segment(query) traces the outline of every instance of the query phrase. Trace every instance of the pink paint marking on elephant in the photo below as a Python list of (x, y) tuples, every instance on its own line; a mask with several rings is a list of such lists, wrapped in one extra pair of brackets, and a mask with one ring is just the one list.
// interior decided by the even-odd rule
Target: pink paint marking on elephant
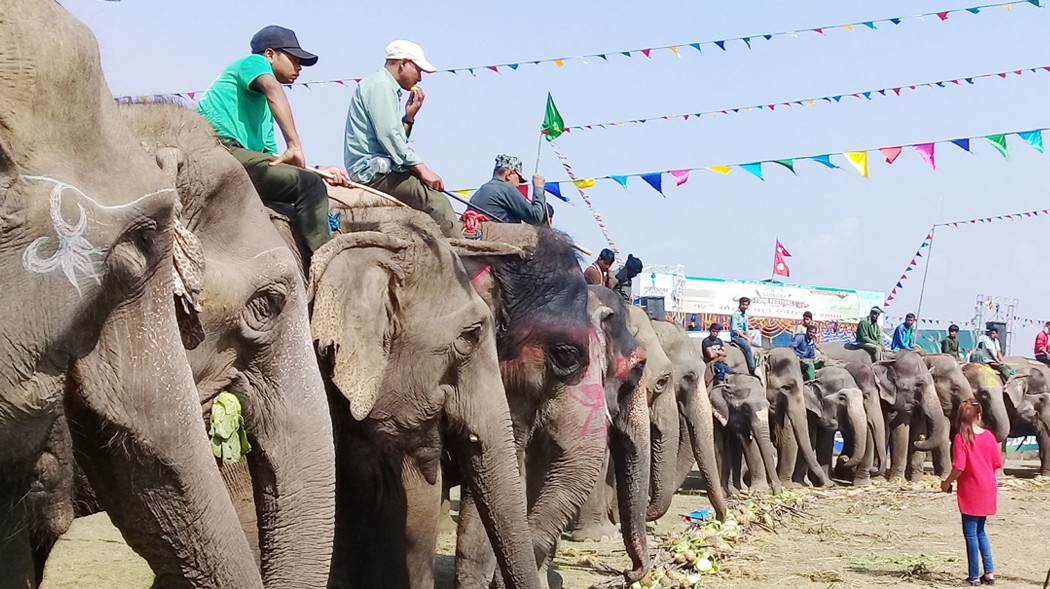
[(485, 265), (469, 280), (473, 286), (477, 286), (478, 281), (490, 274), (491, 270), (491, 265)]
[(638, 346), (629, 356), (616, 358), (614, 376), (618, 379), (625, 379), (633, 368), (639, 363), (647, 359), (647, 353), (644, 347)]
[(590, 361), (580, 384), (570, 389), (572, 397), (588, 410), (587, 415), (583, 424), (581, 434), (586, 437), (597, 435), (605, 436), (607, 432), (607, 425), (611, 420), (606, 403), (602, 364), (600, 360), (600, 347), (596, 334), (592, 332), (590, 344)]

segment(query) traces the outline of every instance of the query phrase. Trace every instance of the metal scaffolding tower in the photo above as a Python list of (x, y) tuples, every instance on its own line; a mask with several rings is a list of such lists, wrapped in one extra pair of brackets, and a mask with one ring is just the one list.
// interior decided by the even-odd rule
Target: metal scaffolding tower
[(1000, 337), (1004, 355), (1008, 354), (1006, 350), (1012, 349), (1015, 330), (1014, 325), (1019, 299), (977, 294), (973, 324), (975, 342), (991, 324), (997, 324), (1003, 326), (1000, 330)]

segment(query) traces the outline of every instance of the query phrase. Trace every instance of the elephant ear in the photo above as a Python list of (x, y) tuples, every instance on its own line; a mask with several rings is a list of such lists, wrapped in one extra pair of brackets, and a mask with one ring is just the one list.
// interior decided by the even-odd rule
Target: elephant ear
[(729, 385), (723, 383), (712, 387), (710, 394), (710, 398), (713, 416), (722, 426), (726, 426), (728, 422), (729, 410), (728, 401), (726, 397)]
[(379, 232), (358, 232), (338, 235), (315, 252), (311, 263), (308, 293), (312, 301), (311, 327), (318, 354), (331, 365), (331, 373), (326, 375), (347, 399), (352, 416), (358, 420), (365, 419), (375, 405), (388, 363), (390, 343), (393, 337), (399, 290), (404, 278), (399, 254), (411, 244)]
[(1004, 387), (1004, 393), (1014, 408), (1019, 408), (1028, 389), (1029, 383), (1029, 375), (1015, 375), (1008, 381)]
[(872, 365), (872, 370), (875, 377), (875, 381), (880, 393), (880, 398), (886, 403), (891, 406), (895, 404), (896, 394), (896, 386), (891, 372), (887, 363), (882, 362), (878, 362)]
[(822, 405), (823, 391), (823, 387), (819, 381), (810, 381), (803, 384), (803, 393), (806, 409), (817, 417), (821, 417), (823, 409)]

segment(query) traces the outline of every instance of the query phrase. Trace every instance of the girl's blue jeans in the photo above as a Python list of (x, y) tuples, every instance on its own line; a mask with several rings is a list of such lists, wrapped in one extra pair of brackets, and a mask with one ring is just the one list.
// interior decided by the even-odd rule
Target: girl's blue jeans
[(984, 574), (992, 574), (994, 570), (990, 543), (985, 532), (986, 516), (973, 516), (962, 514), (963, 532), (966, 544), (969, 578), (976, 579), (981, 576), (981, 565), (983, 564)]

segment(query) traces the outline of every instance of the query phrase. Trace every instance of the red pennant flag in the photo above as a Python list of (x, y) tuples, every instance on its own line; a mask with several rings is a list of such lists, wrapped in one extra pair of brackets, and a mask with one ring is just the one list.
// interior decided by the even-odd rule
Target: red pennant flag
[(531, 202), (532, 200), (529, 195), (528, 187), (529, 188), (528, 184), (522, 184), (517, 186), (518, 190), (527, 201)]
[(902, 152), (902, 147), (894, 147), (880, 148), (880, 152), (884, 155), (888, 164), (892, 164)]
[(486, 69), (488, 69), (494, 72), (499, 73), (498, 66), (493, 66), (486, 66)]
[(776, 244), (773, 272), (774, 276), (780, 275), (781, 276), (790, 277), (790, 270), (786, 263), (785, 258), (787, 257), (791, 257), (791, 255), (777, 239)]
[(647, 58), (650, 58), (651, 50), (651, 49), (646, 48), (648, 49), (643, 49), (642, 52)]
[(948, 18), (949, 13), (946, 10), (945, 12), (941, 12), (937, 13), (937, 15), (940, 19), (942, 21), (946, 21)]
[(901, 88), (897, 87), (899, 88), (894, 88), (892, 89), (894, 93), (898, 96), (900, 96)]

